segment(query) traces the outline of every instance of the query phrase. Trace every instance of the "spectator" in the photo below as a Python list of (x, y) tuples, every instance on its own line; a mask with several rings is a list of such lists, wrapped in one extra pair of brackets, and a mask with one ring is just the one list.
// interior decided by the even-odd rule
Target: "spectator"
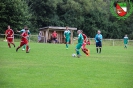
[(57, 43), (57, 39), (58, 33), (57, 35), (56, 31), (54, 31), (51, 36), (52, 36), (52, 41), (53, 39), (54, 43)]

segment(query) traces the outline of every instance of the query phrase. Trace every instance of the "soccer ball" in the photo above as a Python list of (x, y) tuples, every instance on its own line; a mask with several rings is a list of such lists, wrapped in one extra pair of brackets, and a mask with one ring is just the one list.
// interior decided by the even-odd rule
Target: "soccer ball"
[(72, 57), (76, 57), (76, 54), (72, 54)]

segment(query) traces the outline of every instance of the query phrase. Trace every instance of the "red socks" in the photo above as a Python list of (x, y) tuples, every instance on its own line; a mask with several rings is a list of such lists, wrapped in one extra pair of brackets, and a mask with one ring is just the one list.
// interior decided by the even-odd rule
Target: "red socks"
[(26, 46), (26, 52), (28, 52), (29, 46)]

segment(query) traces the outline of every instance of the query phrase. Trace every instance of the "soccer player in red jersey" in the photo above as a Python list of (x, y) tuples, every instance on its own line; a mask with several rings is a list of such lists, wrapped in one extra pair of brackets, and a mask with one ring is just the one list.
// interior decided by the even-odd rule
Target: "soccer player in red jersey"
[(85, 56), (90, 56), (90, 51), (85, 47), (87, 43), (87, 37), (83, 32), (82, 30), (82, 34), (84, 39), (81, 49), (82, 47), (82, 51), (87, 55)]
[(13, 42), (14, 35), (14, 31), (10, 28), (10, 25), (8, 25), (8, 29), (6, 30), (5, 34), (8, 44), (9, 48), (11, 48), (11, 45), (10, 44), (14, 45), (15, 48), (14, 40)]
[(20, 46), (19, 45), (16, 49), (16, 53), (17, 52), (19, 48), (20, 48), (24, 45), (26, 45), (26, 53), (29, 53), (29, 48), (28, 41), (27, 37), (29, 36), (28, 33), (28, 29), (25, 29), (25, 33), (24, 31), (21, 35), (22, 38), (21, 39)]

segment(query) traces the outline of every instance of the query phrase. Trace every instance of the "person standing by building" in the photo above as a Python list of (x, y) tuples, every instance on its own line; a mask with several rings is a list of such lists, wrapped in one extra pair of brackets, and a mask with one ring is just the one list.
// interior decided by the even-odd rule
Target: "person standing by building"
[(67, 26), (66, 25), (66, 30), (64, 32), (64, 36), (66, 44), (66, 49), (68, 49), (68, 46), (70, 45), (68, 45), (70, 41), (71, 32), (69, 31)]
[(55, 30), (51, 35), (52, 37), (52, 41), (53, 39), (54, 43), (57, 43), (57, 37), (58, 35)]
[(10, 25), (8, 25), (8, 29), (6, 30), (5, 34), (8, 44), (9, 48), (11, 48), (11, 44), (10, 46), (11, 43), (15, 48), (14, 39), (14, 32), (10, 27)]
[(96, 35), (95, 36), (96, 48), (97, 53), (101, 53), (102, 44), (102, 40), (103, 38), (100, 30), (98, 30)]
[(126, 34), (123, 40), (124, 42), (124, 48), (126, 48), (127, 50), (128, 38), (127, 34)]

